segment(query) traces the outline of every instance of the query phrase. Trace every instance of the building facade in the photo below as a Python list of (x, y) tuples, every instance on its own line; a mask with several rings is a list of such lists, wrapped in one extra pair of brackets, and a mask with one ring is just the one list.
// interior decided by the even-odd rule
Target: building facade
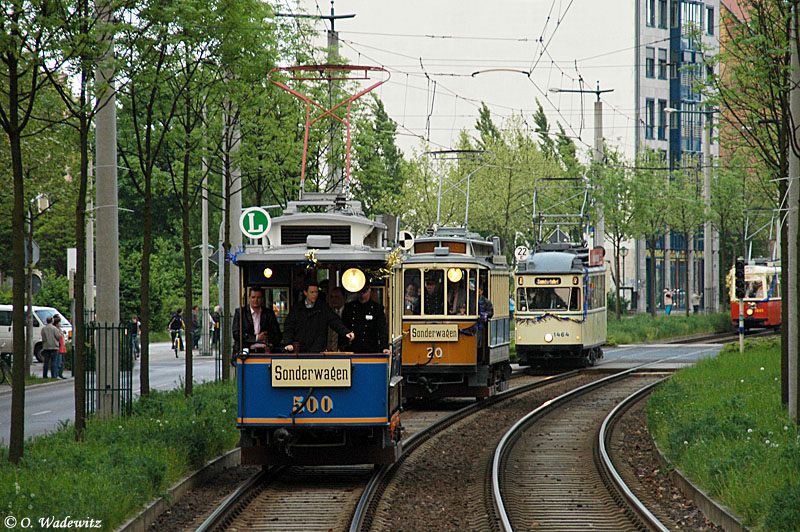
[[(720, 0), (636, 0), (635, 61), (635, 106), (637, 130), (636, 152), (649, 148), (662, 153), (665, 166), (674, 169), (685, 163), (687, 156), (695, 158), (699, 173), (712, 172), (711, 162), (720, 152), (713, 131), (707, 130), (707, 121), (714, 118), (698, 86), (712, 73), (714, 67), (705, 60), (719, 51)], [(680, 234), (668, 231), (658, 244), (655, 257), (651, 257), (643, 240), (635, 244), (636, 260), (632, 261), (635, 271), (631, 272), (637, 294), (637, 309), (641, 312), (648, 311), (653, 303), (658, 307), (663, 306), (659, 296), (655, 302), (649, 301), (647, 272), (649, 261), (655, 260), (655, 293), (660, 295), (664, 289), (676, 290), (678, 295), (677, 306), (684, 307), (694, 291), (703, 296), (702, 306), (711, 310), (719, 309), (712, 287), (718, 285), (718, 278), (708, 278), (716, 269), (714, 259), (718, 250), (710, 223), (700, 226), (689, 242)], [(710, 174), (697, 177), (705, 196)], [(710, 260), (710, 271), (705, 273), (706, 260)], [(688, 287), (685, 279), (687, 267), (689, 275)]]

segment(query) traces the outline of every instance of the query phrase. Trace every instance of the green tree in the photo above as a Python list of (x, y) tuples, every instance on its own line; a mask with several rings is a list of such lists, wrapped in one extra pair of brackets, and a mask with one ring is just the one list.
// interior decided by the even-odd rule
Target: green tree
[[(790, 24), (793, 10), (797, 8), (797, 0), (742, 0), (738, 2), (739, 11), (745, 14), (746, 20), (736, 20), (733, 15), (723, 11), (725, 38), (719, 52), (715, 57), (714, 75), (709, 76), (706, 88), (710, 101), (720, 106), (722, 119), (730, 124), (735, 134), (723, 138), (722, 143), (732, 150), (744, 145), (750, 148), (751, 163), (757, 161), (764, 165), (764, 186), (776, 187), (778, 204), (783, 205), (788, 201), (788, 184), (784, 177), (789, 174), (789, 150), (800, 156), (800, 147), (795, 128), (791, 125), (790, 92), (798, 89), (790, 83)], [(782, 327), (781, 357), (782, 373), (782, 401), (788, 404), (789, 386), (788, 372), (789, 344), (788, 327)], [(784, 301), (788, 300), (789, 282), (797, 282), (795, 275), (784, 269), (781, 296)], [(789, 305), (781, 305), (781, 323), (789, 323)], [(788, 246), (781, 246), (781, 259), (783, 266), (788, 264)], [(781, 242), (788, 242), (788, 228), (782, 223)]]
[(382, 101), (373, 95), (368, 108), (368, 114), (359, 118), (354, 139), (353, 189), (356, 197), (362, 200), (367, 215), (382, 214), (399, 214), (403, 187), (406, 180), (406, 165), (401, 152), (396, 143), (396, 124), (388, 115)]
[(648, 148), (641, 152), (636, 159), (636, 169), (631, 188), (631, 204), (633, 215), (631, 219), (631, 228), (633, 236), (644, 239), (650, 254), (650, 259), (648, 265), (648, 295), (651, 306), (651, 316), (656, 317), (657, 299), (655, 277), (656, 247), (658, 240), (665, 235), (668, 221), (669, 189), (669, 174), (664, 156)]
[[(624, 274), (620, 269), (620, 250), (623, 242), (632, 236), (633, 232), (632, 221), (634, 215), (633, 206), (632, 186), (633, 174), (622, 153), (617, 150), (606, 147), (604, 151), (606, 160), (600, 166), (593, 160), (594, 167), (590, 173), (594, 200), (604, 211), (606, 237), (612, 244), (615, 277), (616, 302), (620, 302), (620, 287), (624, 282)], [(618, 321), (621, 317), (621, 305), (616, 304), (616, 317)]]
[(684, 272), (684, 285), (686, 289), (686, 315), (689, 316), (691, 312), (691, 306), (689, 302), (689, 296), (692, 292), (692, 288), (689, 282), (689, 270), (694, 262), (689, 260), (689, 251), (693, 247), (691, 243), (694, 235), (706, 219), (706, 215), (702, 195), (702, 171), (697, 159), (687, 153), (684, 157), (680, 168), (672, 173), (670, 182), (669, 193), (668, 225), (674, 233), (680, 233), (685, 243), (686, 255), (686, 268)]
[[(23, 157), (22, 138), (30, 128), (37, 98), (46, 80), (42, 73), (45, 50), (49, 48), (51, 33), (49, 4), (32, 6), (13, 1), (0, 4), (4, 16), (0, 20), (0, 72), (5, 80), (0, 86), (0, 124), (8, 140), (13, 188), (12, 229), (12, 275), (18, 281), (13, 284), (13, 328), (18, 331), (24, 330), (25, 319), (24, 314), (25, 298), (24, 283), (18, 282), (25, 277), (24, 251), (23, 246), (24, 227), (26, 162)], [(23, 335), (15, 335), (13, 349), (15, 355), (12, 371), (13, 388), (12, 393), (11, 426), (9, 441), (9, 460), (17, 464), (24, 453), (24, 397), (25, 339)]]

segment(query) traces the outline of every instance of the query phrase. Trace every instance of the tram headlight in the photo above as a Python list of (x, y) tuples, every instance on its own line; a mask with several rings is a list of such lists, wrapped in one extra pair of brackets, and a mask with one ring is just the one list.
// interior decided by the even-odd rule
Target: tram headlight
[(752, 316), (754, 312), (753, 308), (749, 308), (746, 310), (746, 314), (749, 316)]
[(264, 277), (268, 279), (272, 277), (274, 272), (273, 271), (271, 268), (268, 267), (264, 269), (263, 272)]
[(454, 283), (458, 282), (462, 279), (463, 273), (460, 268), (449, 268), (447, 271), (447, 276), (450, 281)]
[(366, 283), (366, 278), (364, 273), (359, 268), (351, 268), (342, 273), (342, 285), (347, 290), (354, 293), (360, 291)]
[(553, 336), (551, 333), (547, 333), (544, 335), (544, 339), (546, 343), (551, 343), (553, 340)]

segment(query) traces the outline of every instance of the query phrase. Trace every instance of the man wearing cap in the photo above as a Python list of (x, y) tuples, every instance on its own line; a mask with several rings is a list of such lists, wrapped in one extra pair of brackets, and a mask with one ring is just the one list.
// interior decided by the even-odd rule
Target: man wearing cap
[[(342, 318), (343, 324), (354, 332), (355, 337), (349, 347), (354, 353), (390, 353), (388, 337), (387, 322), (383, 306), (372, 300), (370, 286), (366, 285), (359, 291), (357, 299), (345, 305)], [(343, 349), (348, 349), (347, 345), (340, 345)]]

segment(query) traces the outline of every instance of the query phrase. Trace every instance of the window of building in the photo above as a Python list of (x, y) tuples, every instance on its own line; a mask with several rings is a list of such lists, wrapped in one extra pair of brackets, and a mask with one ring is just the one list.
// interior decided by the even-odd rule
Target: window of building
[(706, 6), (706, 31), (708, 35), (714, 35), (714, 28), (715, 22), (714, 13), (715, 15), (714, 7)]
[(679, 6), (680, 0), (671, 0), (670, 5), (670, 28), (674, 28), (678, 27), (678, 20)]
[(667, 106), (667, 100), (658, 99), (658, 131), (657, 135), (659, 140), (666, 140), (667, 118), (666, 108)]
[(645, 138), (649, 139), (653, 139), (655, 115), (655, 100), (647, 98), (646, 101), (645, 124)]
[(668, 16), (668, 7), (667, 0), (659, 0), (659, 28), (667, 28)]
[(655, 0), (646, 0), (646, 25), (650, 27), (655, 26)]
[(646, 78), (655, 78), (655, 49), (652, 47), (646, 47)]
[(668, 66), (667, 61), (667, 49), (659, 48), (658, 51), (658, 79), (667, 79), (667, 70)]

